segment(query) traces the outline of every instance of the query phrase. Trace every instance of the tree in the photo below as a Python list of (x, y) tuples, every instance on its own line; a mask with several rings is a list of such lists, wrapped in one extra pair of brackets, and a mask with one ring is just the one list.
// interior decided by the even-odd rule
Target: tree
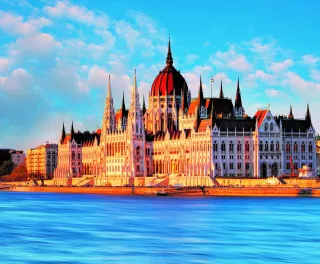
[(8, 161), (4, 161), (2, 165), (0, 167), (0, 176), (7, 175), (9, 175), (13, 170), (15, 165), (14, 164), (12, 161), (6, 160)]
[(24, 181), (28, 180), (27, 171), (25, 163), (24, 164), (17, 166), (14, 168), (10, 175), (5, 175), (7, 176), (2, 177), (3, 181)]

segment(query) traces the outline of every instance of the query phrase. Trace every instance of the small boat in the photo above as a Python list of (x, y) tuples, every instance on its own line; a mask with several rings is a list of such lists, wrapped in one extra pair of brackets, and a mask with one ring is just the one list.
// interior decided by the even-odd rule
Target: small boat
[(164, 190), (163, 189), (157, 192), (157, 196), (166, 196), (169, 194)]

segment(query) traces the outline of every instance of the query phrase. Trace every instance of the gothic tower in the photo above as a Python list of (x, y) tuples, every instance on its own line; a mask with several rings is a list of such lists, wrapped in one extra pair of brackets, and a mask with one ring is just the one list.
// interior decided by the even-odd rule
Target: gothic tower
[(245, 111), (242, 105), (241, 95), (240, 91), (239, 78), (238, 78), (236, 94), (234, 108), (234, 114), (236, 118), (242, 118), (245, 112)]

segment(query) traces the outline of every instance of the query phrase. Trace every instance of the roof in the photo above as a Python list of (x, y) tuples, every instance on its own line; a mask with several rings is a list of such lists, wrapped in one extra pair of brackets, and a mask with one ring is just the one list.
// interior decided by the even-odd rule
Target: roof
[(118, 123), (120, 119), (124, 118), (122, 117), (127, 117), (128, 115), (128, 110), (122, 111), (122, 109), (121, 109), (117, 111), (116, 110), (115, 117), (116, 123)]
[(208, 126), (209, 127), (211, 128), (211, 119), (204, 119), (200, 121), (200, 124), (198, 128), (198, 132), (205, 132)]
[(269, 110), (265, 109), (261, 110), (258, 110), (255, 115), (254, 118), (255, 116), (258, 123), (258, 125), (259, 129), (263, 121)]
[(253, 131), (255, 128), (256, 119), (255, 118), (241, 119), (229, 118), (231, 119), (217, 119), (216, 118), (215, 123), (221, 131), (231, 131), (236, 129), (238, 131), (243, 131), (243, 130), (247, 132), (249, 131)]
[(282, 129), (286, 132), (306, 132), (309, 128), (305, 119), (301, 119), (285, 118), (277, 118), (276, 120), (279, 126), (280, 122), (280, 119), (281, 119), (282, 123)]
[[(233, 105), (231, 100), (227, 98), (219, 99), (221, 98), (205, 98), (205, 106), (207, 110), (208, 116), (211, 112), (212, 104), (212, 102), (216, 113), (217, 114), (223, 113), (222, 114), (223, 116), (227, 116), (227, 117), (231, 116), (232, 118), (233, 114)], [(191, 114), (195, 114), (198, 106), (198, 102), (197, 99), (193, 99), (195, 100), (192, 100), (189, 106), (188, 112), (186, 113)]]
[[(100, 139), (101, 129), (97, 129), (97, 131), (91, 133), (87, 131), (74, 133), (74, 138), (77, 143), (77, 144), (81, 144), (83, 146), (93, 146), (95, 138), (96, 139), (98, 140), (98, 146), (100, 142)], [(71, 140), (71, 135), (69, 134), (67, 134), (62, 144), (67, 144), (67, 142)]]

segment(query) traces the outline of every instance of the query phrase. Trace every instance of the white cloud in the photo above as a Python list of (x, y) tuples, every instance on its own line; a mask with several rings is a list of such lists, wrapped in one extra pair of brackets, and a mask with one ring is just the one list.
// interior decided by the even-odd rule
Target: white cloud
[(116, 23), (115, 28), (116, 31), (119, 36), (124, 38), (130, 50), (133, 51), (138, 40), (139, 35), (140, 35), (138, 31), (133, 28), (132, 25), (131, 25), (125, 21), (121, 20)]
[(56, 51), (60, 47), (60, 43), (55, 40), (51, 35), (43, 33), (36, 33), (36, 34), (23, 37), (19, 39), (14, 43), (10, 45), (10, 52), (9, 50), (10, 55), (17, 58), (28, 57), (33, 59), (46, 57), (50, 55)]
[(318, 70), (313, 70), (315, 69), (311, 70), (311, 72), (310, 77), (315, 80), (315, 81), (320, 83), (320, 71)]
[(6, 32), (10, 34), (17, 35), (27, 35), (36, 33), (38, 31), (45, 26), (50, 25), (51, 23), (49, 19), (42, 17), (35, 19), (31, 19), (25, 22), (23, 16), (17, 16), (11, 13), (2, 11), (0, 9), (0, 28)]
[(69, 1), (57, 1), (55, 6), (46, 6), (43, 8), (44, 12), (53, 17), (58, 17), (56, 18), (62, 17), (81, 23), (87, 25), (95, 26), (101, 28), (107, 28), (108, 24), (108, 19), (106, 15), (104, 14), (98, 14), (90, 10), (83, 6), (71, 4)]
[(282, 91), (274, 89), (267, 89), (266, 88), (265, 93), (268, 97), (277, 97), (281, 95), (282, 93)]
[(245, 55), (237, 53), (234, 45), (231, 45), (228, 51), (224, 52), (220, 51), (216, 52), (214, 56), (211, 59), (212, 64), (219, 68), (227, 68), (240, 72), (245, 72), (249, 71), (252, 67), (252, 66), (247, 60)]
[(11, 72), (11, 75), (7, 76), (0, 76), (0, 91), (1, 89), (4, 91), (9, 94), (11, 94), (18, 95), (18, 94), (22, 95), (27, 93), (30, 91), (28, 91), (32, 84), (32, 79), (30, 75), (29, 75), (27, 71), (21, 68), (17, 68)]
[(320, 58), (313, 56), (315, 55), (308, 54), (303, 56), (302, 57), (302, 61), (300, 61), (304, 64), (306, 64), (312, 66), (316, 66), (320, 59)]
[(186, 54), (186, 59), (187, 63), (193, 63), (197, 58), (198, 60), (198, 56), (195, 54), (188, 54), (187, 56)]
[(7, 58), (0, 57), (0, 73), (6, 72), (8, 70), (10, 63), (9, 59)]
[(262, 70), (256, 70), (255, 72), (248, 75), (247, 79), (250, 81), (260, 80), (265, 81), (269, 81), (267, 82), (273, 81), (275, 80), (275, 76), (267, 73)]
[(211, 66), (207, 65), (200, 66), (199, 64), (199, 66), (195, 66), (193, 70), (197, 73), (201, 74), (202, 73), (212, 72), (213, 70)]
[(97, 67), (99, 66), (94, 66), (89, 70), (88, 77), (88, 81), (90, 86), (93, 87), (107, 87), (108, 83), (109, 75), (104, 69)]
[(286, 78), (280, 83), (283, 85), (288, 86), (294, 89), (304, 93), (306, 95), (307, 95), (306, 92), (309, 93), (315, 92), (316, 91), (320, 91), (320, 84), (310, 81), (308, 81), (304, 79), (299, 75), (293, 72), (289, 72), (286, 74)]
[(276, 62), (271, 64), (268, 68), (270, 70), (276, 73), (282, 72), (286, 70), (293, 65), (293, 61), (291, 59), (287, 59), (282, 62)]

